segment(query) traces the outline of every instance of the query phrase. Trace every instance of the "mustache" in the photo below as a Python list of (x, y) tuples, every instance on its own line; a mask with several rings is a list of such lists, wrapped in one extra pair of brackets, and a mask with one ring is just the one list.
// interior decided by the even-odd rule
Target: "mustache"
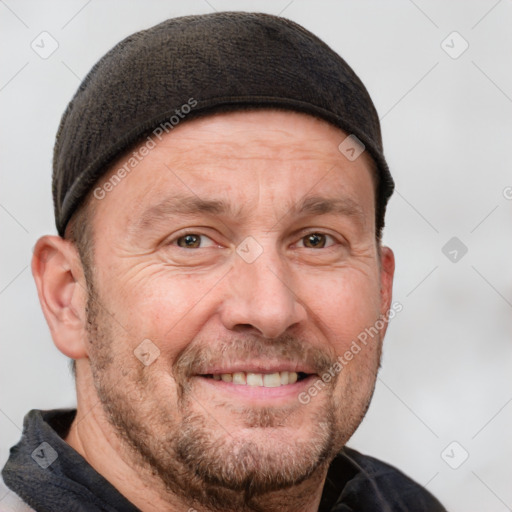
[(214, 341), (210, 339), (206, 341), (197, 340), (188, 345), (176, 358), (173, 367), (174, 376), (189, 377), (195, 375), (205, 374), (208, 368), (241, 361), (260, 360), (271, 362), (289, 363), (293, 364), (299, 362), (310, 368), (314, 373), (321, 375), (337, 361), (336, 354), (332, 348), (320, 349), (304, 338), (286, 334), (276, 338), (270, 339), (252, 335), (239, 336), (231, 339)]

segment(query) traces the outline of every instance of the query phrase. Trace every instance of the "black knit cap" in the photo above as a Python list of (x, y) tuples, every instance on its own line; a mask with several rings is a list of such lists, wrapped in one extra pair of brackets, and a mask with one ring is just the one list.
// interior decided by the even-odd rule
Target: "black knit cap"
[[(96, 64), (83, 81), (62, 117), (54, 149), (53, 172), (53, 195), (57, 230), (62, 237), (70, 218), (96, 183), (108, 170), (113, 161), (160, 125), (169, 127), (176, 110), (181, 111), (180, 122), (214, 112), (258, 108), (277, 108), (302, 112), (322, 118), (362, 141), (378, 167), (380, 215), (384, 216), (386, 204), (393, 191), (394, 183), (383, 155), (379, 118), (366, 88), (345, 61), (317, 37), (296, 23), (283, 18), (261, 13), (222, 12), (170, 19), (149, 29), (134, 34), (119, 43)], [(180, 110), (193, 98), (194, 108)]]

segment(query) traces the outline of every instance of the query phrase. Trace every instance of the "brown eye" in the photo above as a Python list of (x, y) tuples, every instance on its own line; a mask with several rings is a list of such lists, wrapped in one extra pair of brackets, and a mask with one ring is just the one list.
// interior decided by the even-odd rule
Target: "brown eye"
[(200, 247), (201, 243), (201, 236), (199, 235), (191, 234), (187, 234), (177, 239), (177, 244), (179, 247), (186, 248), (196, 248)]
[(313, 233), (303, 237), (303, 242), (305, 247), (312, 248), (324, 248), (326, 244), (326, 235), (318, 233)]

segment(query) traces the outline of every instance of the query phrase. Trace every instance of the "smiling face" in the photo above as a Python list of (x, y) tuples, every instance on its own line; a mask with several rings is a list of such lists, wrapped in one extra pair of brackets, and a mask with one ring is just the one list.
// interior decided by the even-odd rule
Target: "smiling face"
[[(393, 268), (391, 251), (378, 249), (375, 236), (374, 183), (366, 155), (349, 162), (337, 149), (346, 134), (327, 123), (299, 113), (267, 111), (222, 114), (185, 122), (163, 138), (135, 168), (96, 204), (92, 222), (94, 237), (93, 295), (88, 302), (89, 336), (88, 360), (79, 361), (78, 378), (89, 371), (108, 423), (129, 448), (124, 455), (136, 464), (154, 471), (172, 492), (226, 510), (226, 497), (248, 501), (260, 494), (294, 485), (320, 474), (357, 428), (369, 404), (377, 373), (384, 329), (340, 370), (336, 362), (364, 329), (370, 327), (389, 309)], [(306, 405), (299, 398), (327, 371), (334, 375)], [(125, 164), (130, 155), (115, 164), (113, 172)]]

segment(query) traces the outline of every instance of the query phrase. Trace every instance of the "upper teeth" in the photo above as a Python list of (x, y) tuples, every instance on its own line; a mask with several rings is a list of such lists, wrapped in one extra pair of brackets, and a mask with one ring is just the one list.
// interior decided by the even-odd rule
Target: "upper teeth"
[(273, 387), (278, 387), (284, 385), (296, 383), (298, 376), (296, 372), (282, 371), (284, 372), (279, 372), (268, 374), (245, 372), (241, 372), (217, 374), (213, 374), (213, 378), (216, 380), (221, 380), (225, 382), (231, 382), (234, 384), (254, 386)]

